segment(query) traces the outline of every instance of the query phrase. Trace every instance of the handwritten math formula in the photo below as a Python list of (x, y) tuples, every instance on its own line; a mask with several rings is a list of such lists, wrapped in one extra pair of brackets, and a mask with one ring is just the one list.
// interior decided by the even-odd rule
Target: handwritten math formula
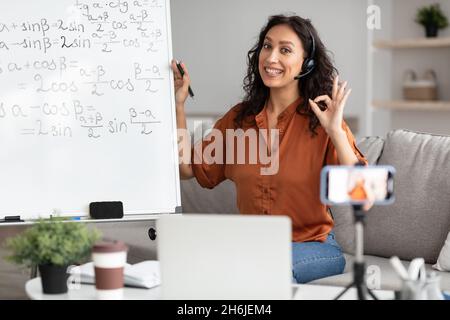
[(54, 2), (55, 8), (46, 13), (31, 1), (23, 16), (4, 14), (0, 15), (0, 132), (7, 130), (9, 135), (22, 138), (31, 137), (38, 139), (60, 139), (83, 138), (100, 141), (105, 137), (128, 135), (150, 136), (167, 121), (164, 115), (164, 108), (170, 108), (162, 102), (170, 98), (169, 77), (169, 59), (167, 50), (168, 30), (164, 18), (167, 8), (164, 0), (71, 0)]

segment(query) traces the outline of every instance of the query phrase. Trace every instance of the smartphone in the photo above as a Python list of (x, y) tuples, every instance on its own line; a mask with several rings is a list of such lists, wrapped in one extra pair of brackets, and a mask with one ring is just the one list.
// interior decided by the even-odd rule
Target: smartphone
[(372, 202), (376, 205), (387, 205), (394, 202), (394, 182), (395, 168), (391, 166), (325, 166), (321, 172), (321, 190), (320, 194), (322, 203), (329, 205), (359, 205)]

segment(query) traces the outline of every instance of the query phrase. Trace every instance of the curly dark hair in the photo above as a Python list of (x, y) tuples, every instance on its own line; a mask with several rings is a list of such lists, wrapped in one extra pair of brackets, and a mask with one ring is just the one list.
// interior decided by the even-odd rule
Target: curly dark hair
[(306, 115), (309, 119), (309, 129), (313, 136), (317, 134), (315, 130), (320, 124), (318, 119), (312, 110), (307, 99), (313, 99), (320, 95), (327, 94), (331, 96), (333, 84), (333, 78), (338, 72), (332, 63), (327, 51), (316, 30), (312, 25), (310, 20), (297, 16), (275, 15), (270, 17), (267, 24), (261, 30), (258, 41), (248, 53), (247, 58), (248, 69), (243, 85), (245, 96), (242, 105), (237, 114), (234, 120), (236, 126), (241, 127), (248, 116), (256, 115), (263, 109), (266, 102), (269, 97), (269, 88), (265, 86), (260, 75), (258, 66), (260, 53), (262, 49), (266, 35), (273, 26), (284, 24), (290, 26), (300, 39), (303, 45), (305, 52), (310, 53), (312, 46), (312, 42), (310, 34), (314, 37), (315, 43), (315, 55), (314, 53), (315, 66), (314, 70), (309, 74), (298, 81), (298, 86), (302, 100), (296, 110), (300, 114)]

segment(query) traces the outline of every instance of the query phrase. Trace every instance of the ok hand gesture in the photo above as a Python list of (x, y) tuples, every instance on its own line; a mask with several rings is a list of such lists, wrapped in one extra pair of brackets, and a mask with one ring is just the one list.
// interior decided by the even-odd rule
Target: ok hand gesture
[[(310, 106), (318, 118), (322, 126), (327, 133), (327, 134), (331, 136), (338, 133), (342, 131), (343, 111), (347, 100), (351, 92), (351, 88), (346, 90), (347, 82), (346, 80), (344, 83), (339, 83), (339, 78), (340, 77), (336, 76), (333, 81), (332, 97), (331, 98), (327, 95), (322, 95), (317, 97), (313, 100), (309, 99)], [(320, 102), (324, 102), (327, 107), (324, 111), (321, 110), (318, 104)]]

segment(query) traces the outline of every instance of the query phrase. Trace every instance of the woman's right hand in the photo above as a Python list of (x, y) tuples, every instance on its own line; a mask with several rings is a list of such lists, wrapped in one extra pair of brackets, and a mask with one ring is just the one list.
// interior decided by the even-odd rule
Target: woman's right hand
[(174, 79), (175, 97), (175, 101), (177, 106), (185, 105), (184, 104), (188, 96), (189, 95), (188, 90), (190, 83), (190, 79), (189, 74), (186, 67), (184, 63), (181, 63), (181, 67), (183, 68), (184, 72), (184, 76), (182, 76), (176, 65), (176, 60), (172, 60), (171, 66), (174, 73)]

